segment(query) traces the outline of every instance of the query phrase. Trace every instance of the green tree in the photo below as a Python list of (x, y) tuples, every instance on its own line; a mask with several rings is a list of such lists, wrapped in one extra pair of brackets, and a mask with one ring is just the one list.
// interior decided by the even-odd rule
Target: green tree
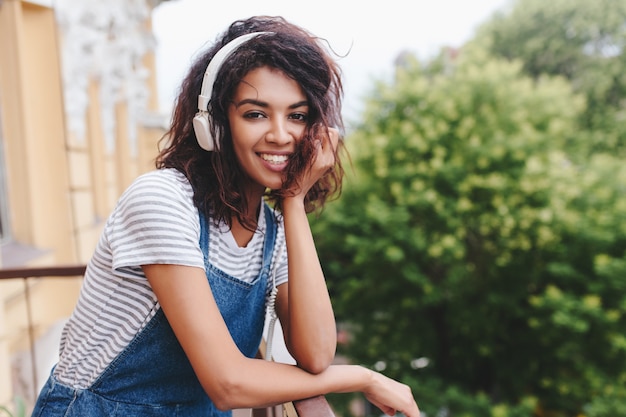
[(579, 121), (582, 129), (591, 133), (586, 140), (586, 153), (605, 152), (618, 152), (622, 157), (626, 156), (626, 128), (623, 122), (626, 116), (626, 14), (626, 0), (517, 0), (507, 12), (501, 12), (481, 28), (476, 40), (490, 45), (490, 51), (498, 56), (522, 61), (525, 72), (535, 78), (545, 74), (565, 76), (576, 91), (584, 95), (588, 104)]
[(584, 110), (584, 99), (574, 94), (564, 78), (524, 76), (521, 63), (494, 59), (475, 45), (465, 48), (459, 57), (445, 53), (428, 68), (408, 59), (390, 84), (380, 83), (372, 94), (363, 117), (364, 123), (347, 139), (354, 167), (339, 201), (329, 206), (314, 230), (339, 319), (347, 323), (352, 339), (343, 351), (355, 361), (378, 368), (413, 385), (422, 409), (431, 417), (446, 409), (450, 416), (527, 416), (550, 411), (552, 416), (571, 416), (585, 409), (598, 415), (624, 399), (621, 387), (626, 369), (625, 279), (625, 169), (610, 156), (592, 158), (583, 170), (574, 164), (564, 150), (580, 139), (575, 122)]

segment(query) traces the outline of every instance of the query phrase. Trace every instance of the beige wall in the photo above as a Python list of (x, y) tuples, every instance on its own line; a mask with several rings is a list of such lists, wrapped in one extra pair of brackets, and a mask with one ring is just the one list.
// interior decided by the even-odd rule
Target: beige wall
[(0, 7), (0, 50), (3, 65), (0, 74), (3, 132), (10, 212), (12, 233), (17, 241), (44, 249), (53, 249), (56, 262), (71, 262), (75, 260), (75, 250), (69, 206), (67, 160), (65, 151), (64, 116), (57, 40), (53, 10), (17, 1), (4, 1)]
[[(137, 152), (131, 152), (128, 139), (129, 120), (125, 102), (118, 103), (115, 111), (116, 125), (115, 150), (106, 150), (99, 105), (99, 84), (93, 79), (88, 86), (89, 104), (85, 117), (86, 138), (79, 140), (66, 131), (60, 57), (60, 40), (53, 9), (19, 0), (0, 0), (0, 136), (5, 152), (4, 166), (7, 179), (7, 197), (13, 241), (0, 248), (1, 253), (9, 253), (8, 246), (29, 249), (31, 254), (23, 266), (58, 265), (86, 263), (91, 255), (105, 220), (120, 194), (137, 175), (152, 169), (158, 140), (164, 133), (160, 127), (137, 127)], [(0, 405), (8, 404), (14, 395), (31, 395), (15, 389), (15, 374), (10, 367), (11, 360), (28, 349), (28, 339), (23, 280), (0, 281)], [(35, 336), (43, 335), (50, 326), (67, 317), (73, 308), (80, 285), (80, 279), (46, 279), (29, 281)], [(148, 84), (153, 92), (149, 107), (154, 111), (157, 105), (154, 70)], [(14, 266), (15, 260), (5, 258), (0, 261), (0, 267)], [(154, 69), (154, 58), (150, 54), (145, 57), (147, 68)], [(38, 372), (48, 373), (49, 368)]]

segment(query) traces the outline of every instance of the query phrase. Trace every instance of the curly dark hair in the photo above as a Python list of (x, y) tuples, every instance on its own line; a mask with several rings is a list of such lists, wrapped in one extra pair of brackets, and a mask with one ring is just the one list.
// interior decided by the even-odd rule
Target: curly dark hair
[[(258, 16), (233, 22), (215, 44), (197, 58), (191, 67), (180, 88), (170, 128), (159, 144), (163, 146), (156, 160), (156, 168), (174, 168), (185, 174), (194, 189), (194, 204), (216, 223), (224, 222), (230, 226), (235, 216), (244, 227), (253, 228), (254, 224), (245, 215), (248, 203), (243, 194), (246, 175), (239, 165), (235, 155), (227, 115), (227, 111), (239, 82), (252, 70), (264, 66), (280, 70), (299, 84), (307, 97), (309, 108), (308, 120), (303, 138), (298, 142), (283, 177), (283, 189), (266, 191), (266, 198), (279, 210), (287, 189), (293, 189), (300, 174), (312, 166), (316, 137), (329, 127), (336, 127), (343, 133), (341, 110), (343, 91), (340, 69), (319, 38), (280, 17)], [(212, 133), (220, 143), (220, 151), (207, 152), (198, 145), (191, 120), (197, 112), (198, 97), (206, 67), (217, 51), (233, 39), (250, 32), (273, 32), (249, 40), (237, 49), (222, 66), (214, 85), (209, 109)], [(342, 138), (336, 151), (335, 166), (310, 189), (305, 199), (307, 213), (321, 208), (329, 198), (339, 196), (344, 173), (339, 154), (346, 151)]]

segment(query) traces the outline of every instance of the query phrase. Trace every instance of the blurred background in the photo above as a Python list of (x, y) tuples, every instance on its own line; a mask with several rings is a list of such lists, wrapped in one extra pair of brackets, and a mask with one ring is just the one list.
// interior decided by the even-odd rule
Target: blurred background
[[(626, 52), (626, 0), (544, 0), (403, 2), (393, 0), (377, 6), (320, 1), (311, 6), (284, 2), (216, 4), (195, 0), (81, 0), (46, 1), (0, 0), (0, 276), (15, 268), (86, 264), (108, 214), (125, 187), (138, 175), (152, 168), (159, 138), (165, 133), (178, 86), (194, 55), (236, 19), (256, 14), (282, 15), (325, 39), (337, 53), (345, 75), (346, 144), (351, 158), (342, 195), (310, 219), (339, 323), (338, 360), (363, 364), (411, 385), (424, 416), (433, 417), (626, 417)], [(81, 277), (29, 279), (25, 276), (0, 280), (0, 413), (25, 414), (57, 355), (59, 330), (73, 308)], [(327, 395), (337, 417), (381, 415), (358, 395)]]
[(335, 53), (344, 73), (345, 90), (344, 115), (350, 119), (355, 118), (363, 106), (363, 98), (372, 87), (372, 80), (391, 77), (396, 58), (407, 51), (423, 58), (432, 57), (442, 46), (458, 46), (470, 38), (477, 27), (494, 12), (507, 6), (509, 0), (478, 0), (471, 2), (456, 0), (441, 0), (434, 2), (420, 0), (409, 3), (403, 0), (391, 0), (382, 4), (360, 4), (323, 0), (316, 1), (314, 5), (306, 5), (286, 0), (276, 0), (265, 2), (246, 0), (231, 3), (225, 2), (216, 7), (215, 3), (200, 0), (177, 0), (163, 3), (153, 11), (153, 32), (157, 43), (156, 48), (157, 84), (160, 108), (165, 112), (170, 109), (180, 83), (196, 53), (211, 42), (235, 20), (255, 15), (280, 15), (305, 28), (326, 41)]

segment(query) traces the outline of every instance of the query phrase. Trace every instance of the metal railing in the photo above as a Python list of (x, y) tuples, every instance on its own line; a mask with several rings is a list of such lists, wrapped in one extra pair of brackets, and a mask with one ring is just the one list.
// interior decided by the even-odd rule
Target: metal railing
[[(26, 312), (28, 338), (33, 386), (35, 391), (34, 398), (38, 395), (36, 383), (38, 376), (35, 346), (35, 336), (32, 312), (31, 297), (29, 281), (35, 279), (71, 277), (83, 277), (86, 265), (66, 265), (64, 266), (11, 268), (0, 269), (0, 280), (21, 279), (23, 283), (24, 296)], [(324, 396), (320, 395), (312, 398), (299, 400), (283, 404), (283, 414), (289, 417), (335, 417), (334, 413)], [(252, 417), (276, 417), (276, 407), (252, 410)]]
[(33, 392), (33, 398), (36, 398), (38, 394), (37, 389), (38, 371), (37, 366), (32, 303), (29, 281), (33, 279), (39, 279), (47, 277), (59, 278), (64, 277), (72, 278), (81, 277), (84, 273), (86, 265), (70, 265), (67, 266), (33, 267), (0, 269), (0, 280), (17, 279), (21, 279), (23, 283), (23, 287), (26, 313), (28, 341), (30, 356)]

